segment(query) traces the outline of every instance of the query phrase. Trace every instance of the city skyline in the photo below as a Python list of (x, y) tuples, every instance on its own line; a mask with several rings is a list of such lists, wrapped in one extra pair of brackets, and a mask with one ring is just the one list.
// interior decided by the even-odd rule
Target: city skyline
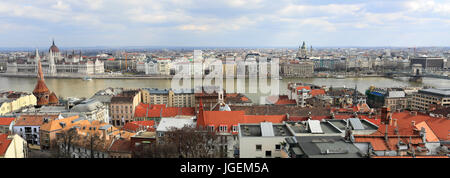
[(39, 47), (46, 47), (54, 37), (59, 46), (68, 48), (79, 47), (159, 47), (278, 47), (298, 47), (303, 40), (314, 47), (445, 47), (450, 46), (448, 42), (450, 35), (446, 32), (450, 30), (450, 1), (444, 1), (360, 1), (305, 1), (283, 0), (277, 2), (262, 0), (251, 0), (247, 1), (235, 0), (213, 2), (201, 0), (142, 1), (140, 0), (122, 1), (85, 0), (81, 1), (65, 0), (45, 0), (33, 2), (7, 0), (0, 3), (0, 48)]

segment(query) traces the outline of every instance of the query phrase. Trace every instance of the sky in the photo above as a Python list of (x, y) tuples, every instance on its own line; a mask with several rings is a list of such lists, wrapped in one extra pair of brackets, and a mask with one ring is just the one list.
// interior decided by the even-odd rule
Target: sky
[(450, 46), (450, 0), (258, 0), (0, 0), (0, 47), (39, 47), (50, 46), (53, 38), (59, 47), (131, 46), (176, 46), (255, 47), (259, 46), (274, 47), (298, 47), (304, 41), (310, 46), (322, 47), (343, 46), (390, 46), (395, 47)]

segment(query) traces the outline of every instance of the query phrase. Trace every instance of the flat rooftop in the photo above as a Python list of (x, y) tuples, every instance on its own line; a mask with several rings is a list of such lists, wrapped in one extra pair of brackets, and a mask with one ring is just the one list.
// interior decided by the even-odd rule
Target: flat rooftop
[(424, 93), (428, 94), (437, 95), (445, 97), (450, 97), (450, 88), (430, 88), (426, 89), (423, 89), (419, 90), (419, 93)]
[[(363, 128), (355, 129), (355, 128), (352, 124), (354, 123), (350, 122), (349, 121), (349, 126), (351, 126), (352, 130), (377, 130), (378, 128), (377, 126), (364, 119), (359, 119), (360, 123), (362, 127)], [(325, 120), (329, 122), (340, 130), (343, 131), (345, 131), (345, 128), (347, 124), (347, 120), (338, 120), (332, 119), (334, 120), (329, 119), (331, 120)]]
[[(291, 122), (287, 125), (294, 131), (295, 134), (303, 134), (301, 133), (308, 134), (306, 133), (315, 134), (339, 134), (343, 133), (338, 129), (334, 127), (331, 123), (325, 122), (320, 121), (319, 124), (320, 128), (314, 129), (318, 131), (316, 133), (312, 133), (310, 128), (309, 127), (307, 122), (306, 121), (303, 121), (299, 122)], [(321, 133), (319, 133), (320, 131), (321, 129)]]
[(364, 156), (357, 147), (350, 142), (346, 142), (342, 137), (336, 136), (313, 136), (309, 137), (296, 137), (296, 140), (298, 140), (298, 145), (305, 155), (310, 158), (360, 158)]
[(273, 124), (270, 122), (263, 122), (259, 124), (239, 124), (240, 132), (241, 136), (246, 137), (276, 137), (293, 136), (285, 124)]

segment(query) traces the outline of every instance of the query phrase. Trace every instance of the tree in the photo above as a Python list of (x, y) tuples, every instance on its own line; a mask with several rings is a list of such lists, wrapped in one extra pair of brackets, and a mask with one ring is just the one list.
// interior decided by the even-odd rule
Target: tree
[(185, 158), (204, 158), (219, 157), (220, 154), (216, 146), (219, 142), (218, 141), (219, 136), (214, 132), (204, 130), (186, 126), (180, 129), (173, 128), (166, 132), (160, 143), (156, 143), (145, 145), (140, 145), (136, 150), (134, 154), (135, 157), (160, 158), (174, 158), (178, 157)]
[(56, 145), (57, 151), (57, 157), (70, 158), (70, 149), (73, 145), (73, 144), (79, 137), (79, 136), (75, 128), (69, 128), (71, 129), (66, 129), (56, 134), (57, 136), (57, 141), (56, 139), (57, 147)]
[(96, 150), (98, 151), (104, 148), (104, 146), (105, 142), (101, 139), (99, 134), (97, 133), (92, 133), (94, 134), (89, 134), (85, 136), (82, 138), (84, 141), (84, 145), (82, 145), (86, 148), (89, 148), (90, 152), (90, 158), (94, 158), (94, 151)]
[(201, 158), (216, 157), (219, 155), (218, 151), (215, 146), (218, 144), (218, 140), (219, 136), (214, 132), (199, 129), (191, 127), (186, 127), (186, 126), (180, 129), (176, 129), (172, 128), (170, 131), (165, 134), (164, 140), (165, 144), (172, 144), (176, 146), (178, 153), (180, 157), (191, 158)]

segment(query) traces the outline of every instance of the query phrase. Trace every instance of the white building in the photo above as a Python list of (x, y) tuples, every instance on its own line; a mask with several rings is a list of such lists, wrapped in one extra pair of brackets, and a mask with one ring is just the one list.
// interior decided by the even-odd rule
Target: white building
[(291, 132), (285, 124), (274, 124), (270, 122), (262, 122), (259, 124), (238, 124), (239, 134), (239, 158), (282, 158), (282, 143), (285, 142), (285, 138), (292, 136)]
[(180, 129), (186, 126), (191, 127), (195, 127), (195, 123), (194, 120), (195, 116), (179, 116), (175, 117), (172, 117), (162, 118), (157, 127), (156, 132), (157, 136), (156, 138), (159, 143), (161, 143), (162, 136), (163, 137), (164, 137), (166, 132), (170, 131), (172, 129)]
[(170, 75), (170, 68), (171, 62), (170, 58), (158, 58), (157, 62), (157, 66), (159, 74), (162, 75)]
[(97, 59), (95, 61), (91, 61), (83, 58), (81, 52), (77, 57), (75, 54), (69, 55), (61, 55), (61, 54), (57, 46), (53, 43), (49, 50), (48, 55), (41, 57), (37, 48), (34, 57), (28, 57), (27, 61), (8, 63), (7, 66), (7, 73), (15, 73), (32, 74), (37, 73), (38, 69), (37, 65), (39, 60), (43, 61), (42, 62), (42, 67), (43, 73), (49, 76), (60, 74), (80, 74), (84, 75), (99, 74), (104, 74), (104, 63)]
[(21, 137), (26, 140), (28, 144), (40, 145), (40, 129), (41, 125), (51, 120), (56, 118), (60, 118), (60, 116), (56, 115), (21, 115), (16, 121), (15, 125), (13, 127), (13, 134), (17, 134)]

